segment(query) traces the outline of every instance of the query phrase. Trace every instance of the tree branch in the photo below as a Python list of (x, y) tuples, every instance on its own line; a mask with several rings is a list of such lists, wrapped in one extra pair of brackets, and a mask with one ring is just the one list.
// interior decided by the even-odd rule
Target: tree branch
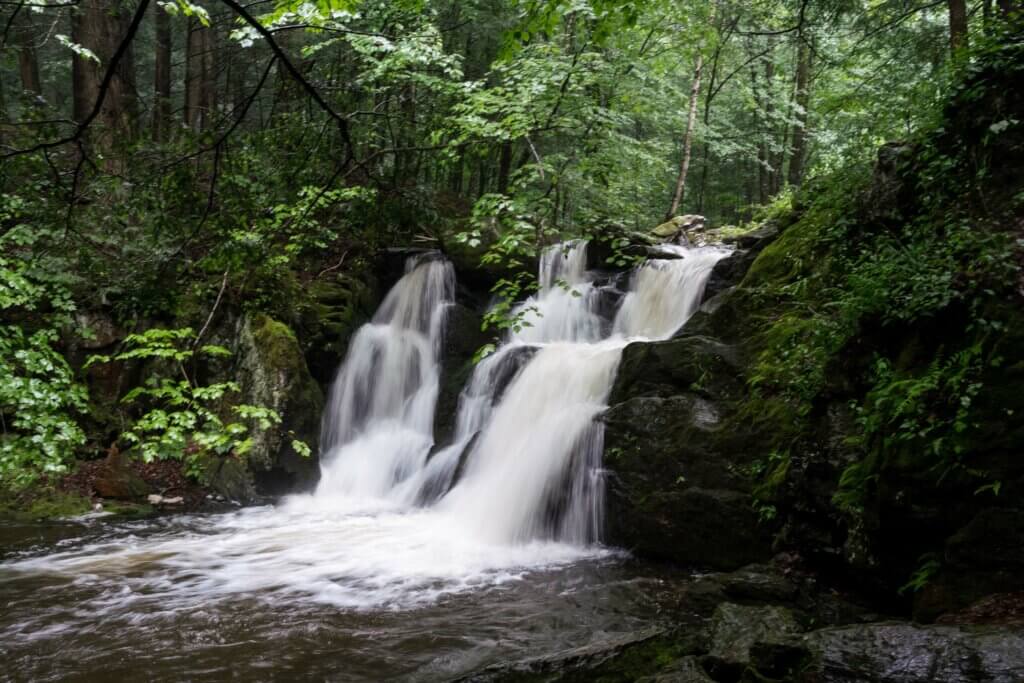
[(354, 145), (351, 137), (347, 119), (336, 112), (323, 98), (317, 89), (313, 87), (295, 66), (275, 40), (272, 31), (264, 26), (242, 6), (234, 0), (220, 0), (262, 36), (272, 51), (281, 62), (289, 73), (300, 85), (321, 109), (337, 122), (340, 133), (346, 147), (346, 157), (343, 164), (347, 166), (354, 158)]
[(87, 129), (99, 114), (117, 70), (118, 65), (124, 56), (136, 34), (147, 9), (150, 0), (141, 0), (134, 14), (124, 37), (110, 60), (100, 86), (97, 98), (93, 105), (92, 109), (83, 121), (78, 124), (75, 132), (71, 135), (56, 141), (40, 143), (30, 148), (22, 150), (16, 150), (3, 155), (0, 159), (5, 159), (20, 155), (29, 154), (42, 150), (48, 149), (79, 141)]

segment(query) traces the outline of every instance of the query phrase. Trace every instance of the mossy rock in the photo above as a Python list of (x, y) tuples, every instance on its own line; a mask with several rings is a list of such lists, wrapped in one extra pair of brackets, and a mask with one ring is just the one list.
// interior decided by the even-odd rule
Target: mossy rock
[(358, 276), (347, 274), (337, 274), (312, 281), (305, 289), (296, 311), (298, 337), (310, 371), (321, 386), (326, 387), (332, 379), (346, 352), (352, 336), (359, 327), (371, 319), (379, 298), (377, 280), (367, 270)]
[(208, 454), (199, 457), (199, 462), (200, 478), (207, 488), (229, 500), (236, 501), (248, 501), (254, 499), (257, 494), (254, 475), (243, 460), (231, 456), (223, 457)]
[(699, 634), (689, 631), (651, 629), (650, 631), (622, 641), (585, 646), (549, 657), (544, 657), (517, 663), (492, 666), (458, 680), (467, 681), (489, 681), (514, 683), (612, 683), (666, 681), (685, 683), (711, 683), (712, 679), (703, 674), (693, 656), (701, 651), (702, 643)]
[(84, 514), (91, 511), (93, 503), (90, 498), (76, 493), (70, 493), (40, 486), (21, 491), (0, 490), (0, 520), (7, 520), (17, 522), (27, 522), (64, 519)]
[(267, 429), (254, 428), (251, 433), (252, 447), (246, 455), (247, 466), (256, 478), (258, 488), (270, 493), (278, 493), (311, 486), (318, 476), (317, 462), (298, 453), (291, 443), (293, 439), (304, 440), (315, 452), (319, 433), (320, 419), (323, 408), (323, 396), (319, 386), (312, 378), (295, 334), (287, 325), (264, 314), (245, 315), (238, 324), (237, 374), (242, 390), (242, 402), (271, 408), (281, 417), (281, 424)]

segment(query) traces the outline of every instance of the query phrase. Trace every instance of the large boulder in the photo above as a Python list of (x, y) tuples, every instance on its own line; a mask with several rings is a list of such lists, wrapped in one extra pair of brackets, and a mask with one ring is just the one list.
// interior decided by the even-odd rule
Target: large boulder
[(736, 285), (740, 282), (761, 251), (779, 235), (780, 229), (776, 223), (768, 222), (754, 230), (736, 236), (723, 238), (722, 242), (735, 247), (733, 253), (717, 262), (713, 268), (705, 287), (703, 300), (706, 301)]
[(251, 434), (253, 445), (246, 457), (248, 468), (254, 478), (255, 490), (264, 493), (276, 494), (309, 487), (316, 481), (319, 471), (316, 459), (302, 456), (292, 445), (294, 439), (303, 440), (315, 453), (318, 443), (320, 421), (324, 400), (319, 386), (312, 378), (296, 337), (288, 326), (263, 314), (244, 315), (237, 324), (236, 375), (242, 390), (242, 402), (266, 407), (278, 412), (282, 424), (265, 429), (255, 428)]
[(771, 549), (770, 536), (754, 509), (749, 469), (759, 452), (748, 431), (732, 417), (730, 400), (742, 391), (730, 348), (707, 338), (689, 336), (663, 342), (630, 344), (624, 351), (620, 372), (612, 392), (609, 410), (601, 417), (605, 425), (605, 465), (608, 472), (608, 540), (653, 558), (726, 570), (768, 558)]
[(98, 469), (92, 485), (97, 495), (104, 498), (121, 499), (136, 499), (145, 496), (149, 491), (149, 487), (139, 474), (132, 468), (128, 455), (113, 449)]
[(783, 643), (788, 635), (800, 634), (803, 630), (791, 611), (781, 606), (769, 605), (748, 606), (731, 603), (723, 603), (715, 610), (710, 623), (710, 651), (702, 660), (705, 668), (714, 674), (716, 679), (735, 678), (751, 663), (752, 652), (756, 645), (767, 643)]
[(461, 303), (454, 303), (447, 309), (441, 352), (441, 373), (439, 390), (435, 413), (434, 436), (436, 444), (442, 446), (450, 443), (455, 429), (460, 394), (472, 375), (474, 367), (473, 359), (478, 350), (492, 340), (490, 333), (481, 331), (481, 315)]
[(947, 626), (925, 626), (900, 622), (885, 622), (820, 629), (783, 643), (765, 644), (754, 649), (753, 664), (762, 676), (817, 683), (852, 683), (864, 681), (886, 681), (890, 683), (931, 683), (935, 681), (946, 683), (1017, 683), (1024, 679), (1024, 629)]
[(706, 217), (699, 215), (682, 215), (673, 218), (657, 226), (651, 230), (651, 234), (665, 242), (676, 242), (685, 244), (690, 242), (706, 228)]

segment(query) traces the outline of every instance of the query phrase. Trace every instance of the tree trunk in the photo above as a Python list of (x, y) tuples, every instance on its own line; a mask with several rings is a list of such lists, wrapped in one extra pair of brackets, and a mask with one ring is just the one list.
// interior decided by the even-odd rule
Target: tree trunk
[(798, 186), (802, 183), (807, 147), (807, 125), (809, 113), (810, 97), (811, 46), (808, 42), (814, 39), (801, 33), (799, 38), (797, 65), (796, 88), (794, 99), (795, 103), (795, 116), (793, 134), (793, 142), (788, 175), (788, 183), (793, 186)]
[(951, 51), (955, 54), (959, 51), (967, 47), (968, 37), (968, 18), (965, 0), (948, 0), (950, 36), (950, 45)]
[(698, 53), (695, 66), (689, 101), (689, 107), (686, 130), (683, 140), (682, 157), (674, 194), (669, 210), (666, 216), (666, 220), (670, 219), (677, 214), (684, 198), (686, 180), (690, 163), (693, 136), (700, 89), (703, 66), (703, 55)]
[[(775, 93), (774, 89), (775, 69), (774, 56), (769, 56), (765, 63), (765, 86), (764, 90), (765, 104), (765, 117), (766, 133), (764, 139), (767, 168), (768, 192), (769, 199), (780, 192), (782, 183), (782, 171), (784, 163), (784, 152), (787, 140), (787, 128), (784, 124), (779, 131), (777, 126), (773, 128), (773, 120), (775, 116)], [(777, 138), (777, 144), (771, 145), (773, 136)], [(773, 42), (769, 36), (769, 43)]]
[(497, 184), (497, 192), (503, 195), (507, 195), (510, 181), (510, 176), (512, 160), (512, 145), (509, 141), (502, 144), (500, 151)]
[(171, 70), (172, 48), (171, 19), (169, 14), (161, 7), (157, 7), (155, 21), (155, 57), (154, 80), (153, 137), (155, 141), (167, 141), (171, 134), (171, 85), (172, 75)]
[[(100, 64), (77, 55), (73, 55), (73, 114), (76, 121), (83, 121), (94, 108), (100, 96), (100, 86), (107, 65), (125, 37), (130, 20), (130, 13), (119, 10), (103, 0), (82, 0), (78, 12), (72, 15), (72, 31), (73, 41), (92, 51), (100, 59)], [(118, 144), (132, 140), (137, 112), (134, 53), (130, 44), (124, 52), (109, 84), (90, 134), (90, 140), (105, 152), (109, 152)]]
[(757, 150), (757, 197), (758, 203), (763, 204), (767, 203), (769, 194), (768, 153), (767, 128), (764, 123), (762, 112), (767, 109), (767, 104), (759, 86), (758, 69), (756, 64), (751, 64), (751, 86), (755, 104), (754, 113), (754, 128), (758, 139)]
[(185, 92), (185, 103), (183, 115), (185, 125), (195, 132), (203, 131), (208, 125), (213, 102), (212, 87), (212, 49), (211, 28), (202, 26), (197, 19), (190, 17), (186, 47)]
[(1007, 16), (1016, 9), (1015, 5), (1018, 4), (1013, 0), (998, 0), (998, 5), (1002, 14), (1005, 18)]
[(23, 16), (18, 17), (16, 32), (18, 45), (18, 56), (19, 68), (22, 90), (42, 97), (42, 90), (39, 72), (38, 61), (34, 41), (35, 30), (25, 11)]

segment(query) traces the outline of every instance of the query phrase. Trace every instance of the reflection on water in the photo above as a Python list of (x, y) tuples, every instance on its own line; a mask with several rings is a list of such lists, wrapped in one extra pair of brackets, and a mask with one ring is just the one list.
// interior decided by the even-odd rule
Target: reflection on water
[(436, 514), (377, 512), (310, 516), (298, 500), (279, 507), (248, 508), (228, 514), (179, 516), (113, 524), (98, 521), (48, 526), (0, 527), (0, 658), (5, 664), (3, 676), (11, 680), (138, 680), (326, 678), (332, 680), (448, 680), (494, 663), (516, 661), (626, 637), (655, 624), (672, 586), (649, 569), (612, 552), (545, 543), (501, 547), (451, 543), (455, 535)]

